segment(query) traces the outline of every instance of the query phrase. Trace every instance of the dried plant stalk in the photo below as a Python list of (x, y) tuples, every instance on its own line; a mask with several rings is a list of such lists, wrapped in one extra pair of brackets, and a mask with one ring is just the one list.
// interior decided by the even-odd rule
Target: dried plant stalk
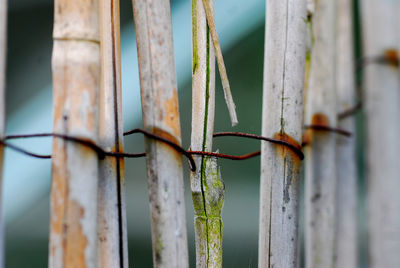
[[(334, 253), (335, 216), (336, 178), (336, 133), (308, 129), (304, 135), (309, 145), (305, 148), (306, 162), (305, 168), (306, 184), (306, 267), (333, 267)], [(336, 14), (337, 2), (329, 0), (317, 0), (315, 4), (315, 10), (312, 21), (314, 41), (311, 56), (311, 63), (309, 87), (307, 92), (305, 121), (306, 125), (317, 125), (337, 127), (336, 94)]]
[(400, 44), (400, 22), (399, 17), (400, 1), (382, 0), (363, 0), (362, 5), (363, 28), (364, 32), (364, 57), (371, 59), (391, 54), (397, 60), (397, 64), (389, 63), (378, 64), (371, 61), (364, 69), (365, 106), (367, 123), (367, 158), (368, 196), (369, 264), (370, 268), (391, 267), (400, 267), (400, 183), (398, 154), (400, 150), (400, 142), (399, 138), (400, 132), (399, 116), (400, 112), (400, 85), (398, 59)]
[[(202, 1), (198, 0), (192, 0), (193, 73), (192, 92), (192, 123), (191, 150), (212, 152), (212, 142), (214, 126), (215, 100), (215, 55), (213, 47), (211, 43), (211, 38)], [(222, 236), (223, 228), (221, 216), (221, 212), (224, 200), (224, 185), (221, 179), (215, 158), (204, 157), (195, 157), (197, 170), (191, 173), (191, 186), (193, 203), (195, 216), (196, 267), (222, 267)], [(210, 0), (210, 7), (213, 7), (214, 1)]]
[[(55, 0), (54, 29), (53, 35), (54, 43), (52, 63), (53, 79), (54, 119), (54, 132), (85, 138), (94, 142), (98, 142), (98, 100), (100, 84), (100, 57), (98, 11), (98, 1)], [(97, 267), (97, 199), (98, 173), (98, 157), (95, 152), (87, 147), (60, 139), (54, 139), (53, 143), (52, 170), (49, 267), (85, 267), (92, 268)]]
[(217, 60), (219, 71), (224, 92), (225, 99), (229, 112), (232, 126), (238, 125), (238, 121), (236, 113), (236, 107), (234, 103), (230, 88), (229, 82), (225, 66), (222, 54), (222, 51), (219, 43), (215, 25), (213, 12), (208, 1), (209, 0), (202, 0), (203, 5), (205, 12), (210, 34), (212, 38)]
[[(354, 137), (351, 138), (337, 135), (336, 155), (337, 167), (336, 230), (336, 249), (335, 247), (336, 256), (335, 267), (342, 268), (354, 268), (358, 267), (357, 260), (358, 255), (357, 244), (357, 172), (355, 151), (356, 141)], [(356, 105), (356, 100), (354, 60), (354, 54), (353, 50), (354, 44), (353, 21), (353, 5), (352, 1), (344, 0), (338, 0), (337, 59), (337, 111), (344, 111)], [(351, 132), (355, 134), (356, 129), (354, 116), (352, 116), (338, 120), (338, 127)]]
[[(99, 143), (106, 151), (123, 152), (123, 132), (121, 86), (120, 20), (119, 9), (119, 0), (100, 0), (100, 26), (101, 48), (101, 82), (99, 120)], [(126, 206), (125, 197), (124, 162), (123, 158), (118, 159), (113, 157), (108, 157), (99, 163), (98, 221), (98, 240), (99, 246), (98, 253), (99, 267), (128, 267), (127, 229), (126, 224)]]
[[(264, 68), (263, 118), (262, 125), (262, 135), (268, 137), (273, 137), (287, 141), (300, 148), (302, 129), (304, 82), (307, 28), (305, 19), (307, 10), (306, 0), (286, 0), (282, 1), (268, 1), (266, 8), (266, 34)], [(299, 263), (299, 194), (301, 159), (287, 147), (266, 142), (262, 142), (261, 151), (261, 177), (260, 200), (259, 251), (258, 267), (298, 267)]]
[[(174, 59), (170, 5), (170, 0), (133, 0), (133, 8), (138, 51), (144, 129), (162, 136), (179, 144), (181, 143), (176, 75)], [(154, 267), (174, 267), (179, 268), (188, 267), (188, 255), (183, 182), (182, 155), (166, 144), (150, 139), (146, 139), (147, 165), (150, 196), (150, 204)]]
[[(5, 132), (5, 112), (6, 114), (5, 105), (5, 87), (6, 65), (6, 57), (7, 35), (7, 0), (0, 0), (0, 139), (3, 139)], [(0, 202), (0, 267), (4, 267), (5, 262), (4, 255), (4, 223), (2, 210), (4, 205)], [(2, 194), (3, 176), (2, 178), (3, 170), (3, 147), (0, 143), (0, 200), (2, 199)]]

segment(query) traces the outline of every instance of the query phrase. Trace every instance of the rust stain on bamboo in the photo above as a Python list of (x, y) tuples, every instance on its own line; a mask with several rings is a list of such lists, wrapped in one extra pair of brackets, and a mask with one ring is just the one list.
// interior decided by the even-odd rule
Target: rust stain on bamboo
[[(313, 126), (330, 127), (329, 118), (325, 115), (321, 113), (317, 113), (315, 114), (314, 114), (311, 120), (311, 125)], [(312, 142), (314, 131), (313, 129), (309, 128), (303, 133), (302, 142), (303, 145), (310, 145)], [(322, 134), (325, 132), (323, 132), (319, 132)], [(326, 133), (330, 133), (328, 132), (326, 132)]]
[(386, 51), (385, 49), (383, 56), (386, 62), (390, 65), (397, 68), (399, 67), (399, 58), (398, 51), (395, 49), (387, 49)]
[(68, 205), (68, 213), (69, 223), (67, 227), (67, 232), (66, 255), (66, 267), (86, 267), (85, 250), (88, 243), (87, 238), (82, 229), (81, 222), (84, 216), (85, 212), (84, 208), (79, 205), (76, 201), (69, 200)]
[[(181, 142), (173, 135), (164, 130), (160, 129), (161, 128), (154, 127), (151, 132), (156, 135), (168, 140), (180, 146), (181, 146)], [(173, 152), (177, 160), (181, 159), (182, 155), (177, 150), (173, 149), (171, 149), (171, 152)], [(162, 142), (159, 143), (163, 145), (168, 147), (170, 146)]]
[[(299, 156), (291, 149), (284, 145), (279, 144), (275, 144), (279, 153), (282, 157), (282, 158), (286, 158), (290, 153), (291, 159), (293, 159), (293, 165), (297, 167), (297, 166), (300, 167), (301, 165), (301, 160)], [(280, 140), (292, 145), (292, 146), (300, 151), (302, 150), (302, 146), (294, 138), (289, 135), (285, 133), (284, 133), (279, 132), (274, 135), (274, 139)]]
[(164, 124), (170, 128), (172, 130), (173, 134), (179, 137), (181, 132), (180, 127), (178, 116), (179, 114), (178, 101), (178, 97), (177, 90), (175, 87), (172, 91), (172, 95), (171, 97), (166, 99), (163, 104), (164, 112), (163, 120)]

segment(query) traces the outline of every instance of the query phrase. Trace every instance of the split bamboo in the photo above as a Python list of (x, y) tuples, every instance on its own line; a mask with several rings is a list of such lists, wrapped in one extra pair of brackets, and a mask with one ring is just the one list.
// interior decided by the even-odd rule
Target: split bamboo
[[(264, 81), (263, 104), (262, 136), (272, 137), (286, 141), (301, 149), (305, 63), (307, 32), (306, 24), (307, 8), (307, 0), (285, 0), (283, 1), (267, 1), (266, 10), (266, 34), (264, 66)], [(299, 267), (299, 193), (301, 160), (293, 151), (281, 145), (262, 142), (261, 153), (260, 209), (259, 236), (259, 252), (258, 267)]]
[[(335, 234), (336, 246), (335, 251), (336, 255), (335, 267), (340, 268), (358, 268), (357, 231), (357, 171), (355, 149), (356, 151), (356, 144), (355, 133), (356, 129), (354, 116), (349, 116), (338, 120), (338, 127), (348, 131), (354, 133), (353, 137), (346, 137), (337, 135), (336, 148), (337, 177), (336, 210), (336, 236)], [(353, 10), (353, 2), (348, 0), (338, 0), (337, 57), (336, 78), (337, 84), (337, 110), (339, 113), (355, 107), (356, 103), (354, 56)]]
[[(223, 227), (221, 213), (224, 200), (224, 185), (219, 172), (215, 158), (203, 157), (195, 157), (196, 166), (198, 167), (196, 171), (191, 173), (191, 187), (194, 211), (195, 215), (194, 221), (195, 231), (196, 255), (196, 267), (200, 268), (207, 267), (222, 267), (222, 237)], [(192, 121), (191, 150), (212, 152), (212, 141), (214, 129), (215, 99), (215, 55), (202, 1), (198, 0), (192, 0), (192, 30), (193, 60), (192, 105)], [(209, 4), (212, 9), (215, 1), (209, 0)]]
[[(101, 49), (101, 83), (99, 115), (99, 143), (103, 149), (108, 151), (123, 152), (123, 133), (122, 110), (121, 87), (121, 64), (120, 41), (120, 25), (119, 0), (100, 0), (100, 27)], [(123, 158), (107, 157), (99, 163), (98, 214), (98, 253), (99, 267), (107, 268), (110, 267), (124, 267), (128, 268), (128, 259), (125, 192), (124, 169), (124, 162)]]
[[(170, 0), (133, 0), (133, 8), (137, 43), (144, 129), (148, 131), (164, 137), (178, 144), (181, 144), (181, 133), (179, 119), (177, 85), (173, 46), (170, 4)], [(169, 146), (163, 143), (147, 138), (145, 142), (147, 157), (148, 182), (150, 195), (150, 204), (154, 267), (174, 267), (179, 268), (188, 267), (188, 257), (184, 194), (183, 181), (182, 156)]]
[[(399, 18), (400, 2), (389, 0), (363, 0), (362, 5), (362, 10), (364, 37), (364, 54), (367, 64), (364, 68), (365, 109), (367, 124), (368, 213), (369, 229), (369, 267), (373, 268), (384, 267), (391, 268), (400, 267), (400, 184), (398, 154), (400, 150), (400, 122), (399, 118), (400, 110), (400, 88), (398, 52), (400, 47), (400, 23)], [(381, 60), (386, 56), (392, 57), (392, 62)]]
[[(100, 83), (100, 47), (99, 42), (98, 1), (55, 0), (54, 25), (54, 44), (52, 62), (53, 79), (54, 117), (54, 132), (84, 138), (94, 142), (98, 141), (98, 102)], [(98, 158), (95, 152), (81, 145), (55, 138), (53, 142), (51, 200), (49, 267), (55, 268), (60, 267), (82, 267), (92, 268), (97, 267), (97, 214)]]
[(221, 47), (219, 42), (214, 20), (214, 12), (210, 5), (210, 2), (207, 0), (202, 0), (204, 10), (209, 31), (212, 41), (214, 48), (222, 84), (224, 93), (225, 100), (227, 105), (232, 125), (233, 126), (237, 125), (238, 121), (236, 111), (236, 107), (234, 103), (230, 88), (230, 86), (223, 58), (222, 51)]
[[(305, 199), (306, 211), (306, 267), (310, 268), (323, 267), (333, 267), (334, 255), (335, 214), (336, 186), (336, 134), (331, 132), (308, 129), (305, 134), (305, 139), (308, 144), (305, 149), (306, 161), (305, 167), (306, 187), (306, 195)], [(311, 63), (309, 87), (307, 93), (305, 121), (306, 125), (318, 125), (336, 127), (337, 123), (336, 102), (336, 16), (337, 2), (330, 0), (317, 0), (315, 4), (315, 10), (312, 21), (314, 41), (311, 56)]]
[[(7, 35), (7, 0), (0, 0), (0, 139), (3, 139), (5, 132), (5, 112), (6, 114), (5, 105), (5, 88), (6, 66), (6, 57)], [(3, 180), (2, 176), (3, 172), (3, 147), (0, 143), (0, 268), (4, 267), (5, 262), (4, 255), (4, 223), (2, 209), (3, 209), (2, 198), (2, 190)]]

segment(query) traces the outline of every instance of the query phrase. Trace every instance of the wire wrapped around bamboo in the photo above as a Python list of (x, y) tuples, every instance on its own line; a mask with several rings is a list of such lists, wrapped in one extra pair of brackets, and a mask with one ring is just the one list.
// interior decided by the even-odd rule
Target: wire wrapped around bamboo
[[(54, 41), (53, 54), (52, 59), (54, 112), (54, 132), (89, 139), (97, 144), (98, 138), (98, 114), (99, 106), (98, 102), (100, 85), (100, 55), (98, 13), (98, 1), (55, 0), (54, 25), (53, 37)], [(93, 268), (97, 267), (97, 201), (98, 171), (98, 155), (89, 148), (79, 144), (55, 138), (53, 142), (51, 195), (50, 241), (49, 256), (49, 267), (78, 268), (78, 267)]]
[[(104, 150), (116, 152), (123, 152), (123, 132), (122, 111), (121, 88), (121, 64), (120, 41), (120, 27), (119, 0), (100, 0), (100, 26), (101, 48), (101, 82), (99, 118), (99, 144)], [(109, 268), (110, 267), (128, 267), (128, 258), (126, 216), (125, 188), (124, 169), (124, 162), (123, 158), (107, 157), (100, 162), (99, 170), (98, 215), (98, 237), (99, 249), (98, 253), (99, 267)]]
[[(168, 139), (178, 144), (181, 143), (176, 75), (174, 59), (170, 5), (170, 0), (133, 0), (133, 6), (138, 54), (144, 129)], [(188, 255), (183, 180), (182, 155), (168, 145), (152, 139), (146, 138), (145, 143), (147, 158), (147, 168), (150, 199), (151, 224), (153, 251), (153, 261), (154, 267), (168, 268), (173, 267), (179, 268), (188, 267)]]
[[(6, 56), (7, 34), (7, 0), (0, 0), (0, 139), (4, 139), (5, 129), (5, 116), (6, 112), (5, 107), (5, 89), (6, 67)], [(4, 149), (2, 145), (0, 145), (0, 268), (4, 267), (5, 262), (4, 255), (4, 223), (2, 210), (3, 210), (2, 196), (3, 174), (3, 157)]]
[(364, 100), (367, 125), (367, 158), (368, 198), (369, 268), (391, 268), (400, 267), (400, 178), (399, 174), (400, 130), (400, 89), (399, 60), (400, 38), (400, 21), (399, 17), (400, 7), (400, 1), (386, 0), (362, 0), (363, 36), (364, 57), (367, 63), (364, 67), (363, 80), (363, 85), (365, 89)]
[[(305, 165), (305, 187), (306, 233), (306, 268), (333, 267), (334, 255), (335, 213), (336, 187), (336, 133), (311, 129), (307, 129), (305, 135), (306, 146), (305, 151), (306, 160)], [(311, 63), (309, 81), (309, 87), (307, 93), (305, 115), (305, 124), (331, 128), (337, 128), (336, 88), (336, 17), (337, 1), (327, 0), (317, 0), (315, 4), (315, 10), (312, 20), (313, 37), (314, 41), (311, 54)]]
[[(288, 142), (297, 148), (301, 149), (301, 143), (305, 68), (306, 40), (306, 0), (285, 0), (283, 1), (267, 1), (266, 12), (266, 33), (265, 48), (262, 135), (266, 137), (272, 137)], [(261, 154), (260, 211), (259, 236), (259, 252), (258, 267), (299, 267), (299, 194), (301, 159), (291, 150), (285, 146), (262, 141)]]

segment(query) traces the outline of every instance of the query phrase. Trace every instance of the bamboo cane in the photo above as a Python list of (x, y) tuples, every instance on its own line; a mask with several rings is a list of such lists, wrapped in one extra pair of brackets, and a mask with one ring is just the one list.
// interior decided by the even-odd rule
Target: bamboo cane
[(216, 29), (214, 19), (213, 11), (210, 5), (208, 0), (202, 0), (203, 6), (210, 35), (211, 36), (217, 60), (219, 71), (223, 88), (225, 100), (227, 105), (231, 121), (232, 126), (238, 125), (238, 121), (236, 111), (236, 107), (234, 103), (230, 88), (230, 86), (225, 66), (222, 54), (222, 51), (220, 46)]
[[(307, 9), (306, 1), (290, 0), (283, 1), (267, 1), (266, 12), (266, 34), (264, 68), (263, 119), (262, 130), (263, 136), (279, 138), (291, 143), (295, 146), (301, 148), (304, 79), (305, 75), (306, 33), (307, 29), (305, 20)], [(291, 150), (279, 145), (263, 142), (261, 149), (260, 217), (259, 238), (259, 252), (258, 267), (298, 267), (299, 263), (299, 191), (301, 160)]]
[[(305, 149), (306, 161), (305, 170), (306, 184), (306, 267), (333, 267), (334, 251), (336, 176), (335, 154), (336, 148), (336, 133), (308, 129), (304, 135), (309, 144)], [(330, 0), (317, 0), (315, 4), (315, 11), (313, 15), (313, 30), (314, 42), (312, 50), (309, 87), (307, 92), (305, 121), (306, 125), (318, 125), (336, 127), (337, 122), (335, 82), (336, 58), (336, 14), (337, 2)]]
[[(335, 247), (336, 258), (335, 267), (340, 268), (358, 268), (357, 259), (357, 185), (356, 158), (355, 153), (356, 141), (354, 137), (350, 137), (337, 136), (336, 154), (337, 168), (336, 227), (336, 249)], [(337, 51), (337, 112), (344, 111), (353, 107), (356, 105), (355, 87), (354, 56), (353, 47), (354, 49), (353, 16), (353, 2), (348, 0), (338, 0), (338, 6)], [(355, 118), (351, 116), (338, 120), (338, 127), (351, 132), (355, 134), (356, 129), (355, 124)]]
[[(6, 65), (7, 28), (7, 0), (0, 0), (0, 139), (3, 139), (5, 132), (5, 87)], [(3, 205), (1, 201), (2, 200), (3, 170), (3, 147), (4, 146), (0, 145), (0, 268), (4, 267), (5, 262), (4, 255), (4, 223), (2, 214)]]
[[(193, 48), (192, 117), (191, 149), (197, 151), (212, 151), (212, 142), (214, 126), (215, 100), (215, 53), (211, 42), (211, 38), (202, 1), (198, 0), (192, 0), (192, 35)], [(217, 165), (216, 160), (208, 157), (195, 157), (197, 170), (191, 173), (191, 186), (193, 203), (195, 214), (194, 222), (195, 228), (196, 256), (196, 267), (222, 267), (222, 232), (223, 228), (221, 216), (221, 212), (224, 200), (224, 185), (221, 179)], [(214, 1), (208, 1), (212, 9)]]
[[(119, 0), (99, 0), (100, 8), (100, 27), (101, 49), (101, 84), (99, 118), (99, 143), (103, 149), (110, 151), (123, 152), (123, 132), (122, 111), (121, 88), (120, 30)], [(123, 158), (118, 159), (114, 158), (107, 158), (100, 162), (99, 171), (98, 214), (98, 241), (99, 245), (98, 252), (99, 267), (128, 267), (127, 231), (126, 226), (126, 205), (125, 198), (124, 163)]]
[[(98, 99), (100, 83), (100, 57), (98, 11), (98, 1), (55, 0), (54, 27), (54, 43), (52, 63), (53, 79), (54, 119), (54, 132), (81, 137), (97, 142), (98, 136)], [(56, 138), (53, 142), (53, 151), (51, 197), (49, 267), (55, 268), (60, 267), (85, 267), (92, 268), (97, 267), (97, 214), (98, 156), (90, 149), (81, 145)]]
[[(166, 0), (133, 0), (133, 8), (138, 51), (144, 129), (162, 136), (179, 144), (181, 143), (177, 88), (172, 37), (172, 30), (170, 8), (170, 2)], [(150, 199), (150, 204), (154, 267), (188, 267), (188, 255), (184, 197), (183, 186), (182, 156), (169, 146), (151, 139), (146, 139), (147, 164)]]
[[(400, 149), (400, 123), (399, 119), (400, 109), (400, 90), (398, 50), (400, 46), (400, 23), (399, 18), (400, 2), (388, 0), (363, 0), (362, 5), (362, 11), (364, 35), (364, 58), (369, 59), (364, 71), (365, 105), (367, 124), (367, 154), (368, 186), (369, 256), (371, 268), (386, 267), (391, 268), (400, 267), (400, 183), (398, 153)], [(379, 63), (373, 62), (375, 58), (380, 58), (391, 55), (394, 60)]]

